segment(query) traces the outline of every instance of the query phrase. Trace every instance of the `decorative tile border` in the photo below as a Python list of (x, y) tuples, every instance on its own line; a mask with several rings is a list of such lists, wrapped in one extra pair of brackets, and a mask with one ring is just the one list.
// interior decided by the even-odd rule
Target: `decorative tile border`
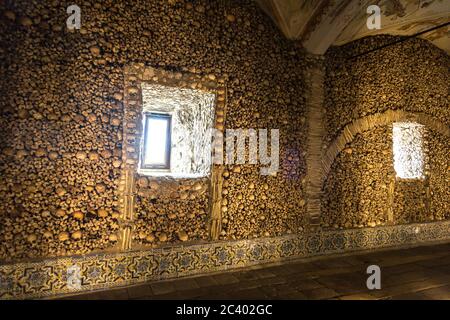
[[(0, 265), (0, 299), (15, 299), (38, 298), (130, 285), (146, 281), (188, 276), (232, 269), (302, 257), (370, 249), (420, 244), (430, 242), (450, 240), (450, 221), (441, 222), (333, 231), (323, 231), (278, 237), (194, 245), (112, 254), (101, 254), (78, 257), (69, 257), (26, 263)], [(77, 289), (67, 288), (67, 268), (74, 265), (80, 267), (82, 280), (81, 287)]]

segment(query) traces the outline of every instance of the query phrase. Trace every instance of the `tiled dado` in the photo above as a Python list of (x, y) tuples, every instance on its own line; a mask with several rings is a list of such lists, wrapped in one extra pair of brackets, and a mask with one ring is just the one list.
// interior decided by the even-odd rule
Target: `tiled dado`
[[(319, 231), (314, 233), (291, 235), (282, 237), (228, 242), (218, 242), (207, 244), (184, 246), (114, 254), (101, 254), (78, 257), (69, 257), (26, 263), (0, 265), (0, 299), (11, 299), (37, 298), (127, 285), (152, 280), (185, 276), (225, 270), (301, 257), (367, 249), (419, 244), (429, 242), (450, 240), (450, 221), (441, 222), (334, 231)], [(66, 282), (67, 268), (74, 265), (80, 266), (82, 282), (80, 289), (69, 289)]]

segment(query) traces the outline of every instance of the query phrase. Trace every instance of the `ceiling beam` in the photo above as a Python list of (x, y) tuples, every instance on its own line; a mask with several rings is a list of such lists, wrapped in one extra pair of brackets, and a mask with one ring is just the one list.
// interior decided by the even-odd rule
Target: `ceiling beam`
[(319, 18), (312, 27), (311, 31), (301, 39), (301, 41), (306, 50), (314, 54), (324, 54), (331, 45), (335, 43), (341, 33), (358, 13), (362, 10), (366, 11), (369, 2), (373, 2), (373, 0), (363, 0), (361, 1), (347, 0), (333, 2), (330, 6), (325, 7)]

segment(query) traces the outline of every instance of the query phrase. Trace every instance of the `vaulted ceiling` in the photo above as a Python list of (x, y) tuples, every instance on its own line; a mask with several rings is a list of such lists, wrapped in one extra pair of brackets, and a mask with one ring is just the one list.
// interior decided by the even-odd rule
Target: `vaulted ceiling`
[[(309, 52), (316, 54), (323, 54), (332, 45), (341, 45), (363, 37), (381, 34), (402, 35), (411, 35), (450, 22), (450, 0), (256, 0), (261, 7), (274, 21), (287, 38), (300, 41)], [(431, 41), (437, 46), (450, 53), (450, 25), (449, 25), (421, 35), (420, 37)], [(381, 10), (381, 29), (369, 30), (366, 24), (368, 16), (367, 7), (371, 5), (378, 5)]]

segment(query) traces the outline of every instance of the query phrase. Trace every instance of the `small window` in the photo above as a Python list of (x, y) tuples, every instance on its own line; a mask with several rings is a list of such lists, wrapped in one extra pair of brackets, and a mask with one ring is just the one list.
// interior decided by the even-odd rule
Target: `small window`
[(216, 97), (214, 93), (192, 89), (169, 86), (143, 82), (142, 87), (142, 136), (140, 140), (140, 155), (138, 173), (142, 175), (154, 177), (197, 178), (208, 176), (211, 168), (211, 137), (210, 130), (214, 125), (214, 110)]
[(407, 179), (424, 179), (424, 159), (425, 157), (423, 149), (423, 138), (424, 126), (417, 123), (403, 122), (393, 123), (393, 144), (394, 166), (398, 178)]
[(141, 168), (146, 169), (165, 169), (170, 170), (171, 139), (171, 114), (163, 114), (151, 113), (149, 114), (145, 114), (144, 125), (144, 137), (141, 164)]

